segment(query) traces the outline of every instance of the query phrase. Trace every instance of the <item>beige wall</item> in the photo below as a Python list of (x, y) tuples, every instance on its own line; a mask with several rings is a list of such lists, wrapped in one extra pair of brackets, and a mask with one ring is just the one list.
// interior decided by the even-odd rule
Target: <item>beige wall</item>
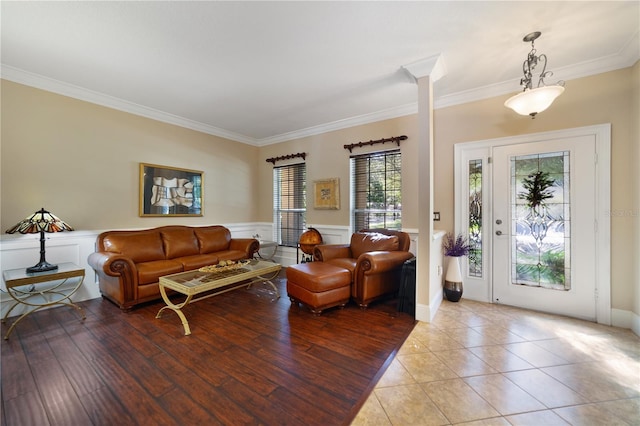
[[(632, 233), (635, 237), (635, 262), (635, 273), (633, 278), (635, 294), (633, 298), (633, 312), (640, 316), (640, 261), (637, 260), (640, 256), (640, 61), (638, 61), (632, 69), (632, 100), (631, 116), (632, 118), (631, 141), (632, 152), (630, 156), (632, 159), (632, 180), (635, 184), (632, 194), (633, 195), (632, 223), (636, 230)], [(640, 334), (640, 324), (636, 324), (636, 334)]]
[[(349, 226), (349, 152), (343, 148), (344, 144), (405, 134), (410, 138), (400, 144), (403, 155), (403, 227), (417, 230), (419, 215), (430, 214), (417, 209), (417, 116), (407, 116), (258, 148), (143, 118), (2, 80), (1, 225), (3, 231), (39, 207), (46, 207), (81, 230), (148, 227), (169, 223), (204, 224), (211, 223), (272, 222), (272, 166), (265, 158), (300, 152), (307, 152), (309, 196), (308, 224)], [(638, 86), (639, 66), (569, 81), (565, 92), (550, 109), (534, 120), (516, 115), (502, 106), (506, 96), (435, 110), (435, 210), (442, 212), (442, 220), (435, 228), (453, 229), (453, 147), (455, 143), (607, 123), (612, 123), (612, 211), (633, 213), (612, 216), (612, 308), (640, 313), (638, 258), (640, 242), (638, 216), (640, 183), (639, 173)], [(201, 218), (138, 218), (138, 166), (140, 162), (203, 170), (205, 174), (205, 216)], [(313, 210), (313, 180), (339, 177), (341, 182), (341, 210)], [(354, 153), (393, 148), (388, 144), (358, 149)]]
[[(238, 223), (255, 221), (257, 205), (254, 201), (257, 197), (255, 165), (258, 157), (258, 148), (193, 131), (44, 91), (2, 80), (1, 211), (1, 226), (4, 231), (35, 210), (45, 207), (79, 230), (95, 230), (121, 228), (139, 228), (178, 223), (189, 224)], [(204, 216), (177, 218), (138, 217), (139, 167), (140, 162), (204, 171)]]

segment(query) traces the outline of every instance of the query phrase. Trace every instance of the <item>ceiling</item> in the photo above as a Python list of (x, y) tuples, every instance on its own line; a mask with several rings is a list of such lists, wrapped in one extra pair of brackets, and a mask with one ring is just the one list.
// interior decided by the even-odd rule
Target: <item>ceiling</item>
[(415, 1), (411, 2), (255, 2), (171, 1), (149, 2), (25, 2), (1, 1), (1, 42), (2, 78), (258, 146), (358, 124), (417, 112), (417, 87), (403, 66), (439, 54), (446, 74), (434, 84), (435, 108), (519, 91), (522, 64), (531, 46), (521, 40), (529, 31), (543, 32), (536, 42), (538, 53), (546, 53), (554, 79), (567, 80), (566, 91), (571, 90), (571, 79), (633, 65), (640, 56), (640, 1), (562, 2)]

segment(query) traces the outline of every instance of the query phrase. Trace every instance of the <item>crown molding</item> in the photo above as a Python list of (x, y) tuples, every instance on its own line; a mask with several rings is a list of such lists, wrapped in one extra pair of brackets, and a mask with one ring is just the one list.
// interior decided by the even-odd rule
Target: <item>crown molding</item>
[[(150, 108), (117, 98), (2, 64), (0, 68), (1, 78), (18, 83), (148, 118), (231, 140), (255, 146), (264, 146), (389, 119), (415, 114), (418, 110), (417, 102), (306, 128), (264, 138), (258, 139)], [(565, 81), (629, 67), (640, 59), (640, 31), (637, 31), (628, 41), (618, 53), (600, 58), (557, 69), (553, 72)], [(447, 107), (514, 93), (520, 90), (516, 79), (464, 91), (435, 97), (434, 102), (434, 109)], [(414, 79), (424, 75), (430, 75), (434, 78), (441, 78), (446, 71), (441, 55), (430, 57), (401, 67)]]
[(98, 92), (16, 68), (2, 63), (0, 67), (0, 74), (2, 79), (44, 90), (99, 105), (151, 119), (223, 138), (253, 145), (258, 144), (256, 139), (172, 114), (151, 108)]
[(375, 112), (327, 123), (320, 125), (285, 133), (271, 137), (260, 139), (258, 145), (263, 146), (316, 135), (343, 129), (399, 117), (417, 113), (417, 103), (412, 103)]

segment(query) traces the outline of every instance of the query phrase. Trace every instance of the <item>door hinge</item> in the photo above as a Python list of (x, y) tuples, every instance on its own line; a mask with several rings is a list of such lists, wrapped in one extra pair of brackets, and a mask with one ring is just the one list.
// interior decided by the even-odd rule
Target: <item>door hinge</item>
[(595, 288), (594, 293), (595, 300), (598, 300), (599, 296), (598, 292), (598, 288)]
[(492, 164), (492, 157), (488, 157), (487, 160), (488, 164)]

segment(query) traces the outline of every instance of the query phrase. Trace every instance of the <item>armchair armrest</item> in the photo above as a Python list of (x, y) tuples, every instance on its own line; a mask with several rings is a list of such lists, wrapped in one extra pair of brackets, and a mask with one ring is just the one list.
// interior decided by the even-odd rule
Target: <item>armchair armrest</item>
[(252, 258), (259, 249), (259, 241), (254, 238), (232, 238), (230, 241), (230, 250), (238, 250), (246, 253), (248, 259)]
[(350, 246), (347, 244), (326, 244), (324, 245), (319, 245), (315, 246), (313, 253), (314, 259), (317, 261), (323, 261), (325, 262), (337, 258), (351, 258), (352, 256)]
[(374, 251), (372, 252), (363, 253), (358, 259), (356, 269), (361, 268), (365, 274), (376, 274), (392, 270), (401, 267), (405, 261), (415, 257), (411, 252), (399, 251)]

